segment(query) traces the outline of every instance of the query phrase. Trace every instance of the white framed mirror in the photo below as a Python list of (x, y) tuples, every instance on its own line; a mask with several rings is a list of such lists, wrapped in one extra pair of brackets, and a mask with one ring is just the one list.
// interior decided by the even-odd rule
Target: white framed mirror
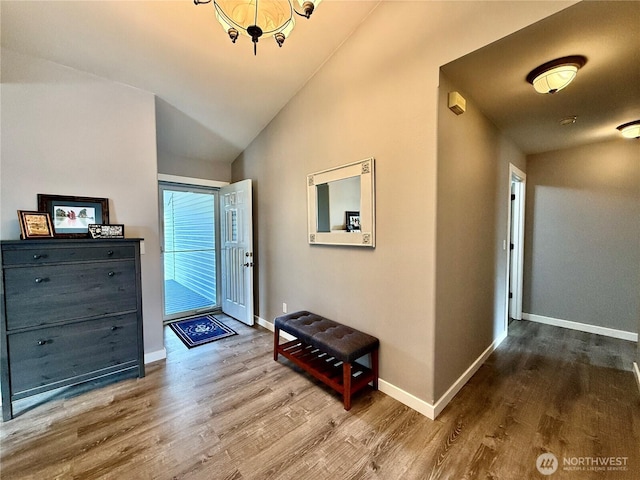
[(308, 244), (339, 245), (375, 247), (375, 202), (374, 159), (368, 158), (360, 161), (307, 175), (308, 203)]

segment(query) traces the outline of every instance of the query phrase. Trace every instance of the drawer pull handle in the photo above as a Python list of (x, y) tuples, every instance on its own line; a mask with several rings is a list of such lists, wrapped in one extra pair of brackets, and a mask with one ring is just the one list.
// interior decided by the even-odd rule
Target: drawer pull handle
[(112, 326), (111, 329), (112, 331), (116, 331), (118, 328), (117, 326)]
[(34, 254), (33, 257), (33, 259), (37, 260), (38, 259), (42, 258), (42, 255), (40, 254)]
[(114, 251), (112, 250), (108, 250), (107, 253), (108, 256), (112, 256), (114, 253)]
[(115, 273), (114, 271), (110, 271), (109, 273), (108, 271), (108, 276), (111, 277), (112, 277), (116, 274)]
[(40, 346), (42, 346), (46, 344), (48, 342), (45, 340), (40, 339), (42, 340), (38, 340), (37, 344)]
[(38, 278), (35, 278), (35, 283), (41, 283), (45, 281), (45, 278), (40, 277), (36, 277)]

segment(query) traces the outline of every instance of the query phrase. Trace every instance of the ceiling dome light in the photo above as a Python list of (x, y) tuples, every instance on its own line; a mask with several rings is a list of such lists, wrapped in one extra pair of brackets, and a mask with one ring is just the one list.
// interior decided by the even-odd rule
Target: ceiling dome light
[(623, 137), (628, 138), (640, 138), (640, 120), (636, 120), (619, 126), (617, 128), (621, 133)]
[(257, 43), (260, 37), (273, 37), (280, 48), (295, 26), (294, 14), (309, 18), (321, 0), (297, 0), (303, 12), (296, 11), (292, 0), (194, 0), (194, 5), (213, 3), (216, 17), (234, 44), (240, 34), (250, 37), (254, 45), (254, 55), (257, 51)]
[(533, 85), (536, 92), (544, 94), (550, 93), (551, 94), (555, 93), (569, 85), (577, 75), (577, 71), (586, 63), (587, 59), (583, 56), (569, 56), (556, 59), (539, 66), (533, 70), (527, 75), (526, 80)]
[(559, 123), (561, 126), (565, 126), (575, 124), (577, 120), (577, 116), (569, 116), (560, 120)]

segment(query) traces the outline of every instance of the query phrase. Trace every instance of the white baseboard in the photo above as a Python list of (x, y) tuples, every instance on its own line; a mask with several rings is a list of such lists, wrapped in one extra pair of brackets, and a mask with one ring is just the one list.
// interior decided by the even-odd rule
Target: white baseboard
[[(257, 316), (255, 316), (255, 320), (257, 324), (263, 327), (272, 332), (276, 331), (275, 330), (274, 325), (273, 323), (261, 318)], [(286, 332), (280, 331), (280, 336), (284, 338), (289, 341), (290, 341), (296, 338)]]
[(435, 403), (434, 408), (435, 417), (439, 415), (454, 397), (477, 371), (486, 360), (507, 337), (509, 331), (505, 330), (492, 343), (469, 367), (450, 387)]
[[(412, 409), (432, 420), (436, 418), (453, 398), (487, 359), (490, 354), (498, 347), (507, 336), (507, 331), (505, 330), (474, 362), (456, 381), (434, 405), (415, 396), (388, 382), (379, 377), (379, 390)], [(256, 323), (271, 331), (274, 331), (273, 323), (267, 321), (256, 316)], [(280, 332), (284, 338), (294, 339), (296, 337), (291, 336), (285, 332)]]
[(633, 362), (633, 370), (638, 384), (639, 390), (640, 388), (640, 370), (639, 366), (637, 362)]
[(254, 315), (254, 319), (257, 324), (273, 332), (274, 331), (274, 327), (273, 323), (269, 322), (266, 320), (256, 315)]
[(166, 359), (167, 355), (166, 350), (164, 347), (162, 349), (147, 353), (144, 354), (144, 363), (147, 364), (155, 362), (161, 360)]
[(257, 324), (271, 331), (272, 332), (274, 332), (274, 327), (273, 323), (261, 318), (261, 317), (254, 315), (254, 319)]
[(582, 323), (527, 313), (523, 313), (523, 319), (535, 322), (574, 330), (611, 337), (636, 342), (638, 341), (638, 335), (637, 333)]
[(432, 420), (434, 420), (436, 416), (435, 406), (417, 397), (382, 379), (379, 379), (379, 391), (391, 397), (410, 408)]

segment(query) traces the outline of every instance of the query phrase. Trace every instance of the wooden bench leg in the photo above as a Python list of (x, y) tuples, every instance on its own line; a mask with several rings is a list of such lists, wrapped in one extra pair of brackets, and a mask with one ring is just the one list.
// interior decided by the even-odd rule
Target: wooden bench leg
[(379, 351), (380, 350), (376, 349), (371, 353), (371, 357), (372, 369), (374, 375), (373, 386), (374, 390), (378, 390), (379, 365)]
[(279, 328), (275, 327), (274, 332), (274, 360), (278, 362), (278, 356), (279, 336)]
[(348, 411), (351, 407), (351, 364), (344, 361), (343, 366), (343, 395), (344, 409)]

